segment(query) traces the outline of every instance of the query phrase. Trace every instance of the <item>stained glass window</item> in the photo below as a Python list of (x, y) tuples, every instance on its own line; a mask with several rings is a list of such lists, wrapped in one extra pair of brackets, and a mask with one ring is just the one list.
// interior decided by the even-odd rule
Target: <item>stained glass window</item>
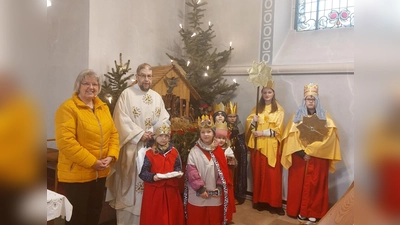
[(297, 0), (296, 9), (296, 18), (295, 27), (297, 31), (303, 31), (316, 30), (337, 28), (350, 27), (354, 27), (354, 0)]

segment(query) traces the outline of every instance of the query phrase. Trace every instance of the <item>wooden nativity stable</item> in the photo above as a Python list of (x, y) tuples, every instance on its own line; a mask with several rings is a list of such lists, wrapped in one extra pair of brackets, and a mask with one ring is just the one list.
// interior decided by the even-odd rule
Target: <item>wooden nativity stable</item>
[(194, 99), (198, 100), (202, 99), (199, 94), (189, 82), (186, 77), (186, 73), (178, 63), (174, 61), (170, 65), (160, 66), (153, 66), (152, 69), (153, 72), (152, 89), (161, 95), (164, 101), (166, 108), (170, 114), (171, 118), (174, 117), (191, 117), (190, 106), (190, 100), (191, 94)]

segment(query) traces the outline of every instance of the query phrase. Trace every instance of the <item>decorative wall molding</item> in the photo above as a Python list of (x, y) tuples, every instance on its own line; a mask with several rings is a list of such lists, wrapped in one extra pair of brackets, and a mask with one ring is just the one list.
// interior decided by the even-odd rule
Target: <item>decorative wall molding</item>
[[(291, 65), (271, 65), (272, 69), (272, 75), (302, 75), (306, 74), (309, 75), (316, 74), (320, 75), (325, 74), (354, 74), (354, 63), (334, 63), (330, 64), (313, 64)], [(229, 66), (225, 67), (226, 71), (223, 75), (248, 75), (247, 70), (251, 66), (250, 64), (247, 66)]]
[(274, 7), (274, 0), (263, 0), (262, 9), (261, 35), (260, 52), (260, 61), (265, 61), (269, 66), (272, 62), (273, 50), (273, 35)]

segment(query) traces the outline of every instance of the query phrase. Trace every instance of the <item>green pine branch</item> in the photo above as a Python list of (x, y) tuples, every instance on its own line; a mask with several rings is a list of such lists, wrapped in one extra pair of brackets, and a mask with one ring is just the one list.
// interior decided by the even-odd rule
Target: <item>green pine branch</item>
[(105, 79), (102, 85), (102, 89), (99, 95), (100, 99), (107, 104), (110, 110), (112, 115), (117, 101), (122, 91), (128, 87), (128, 82), (133, 75), (134, 74), (126, 75), (132, 69), (129, 67), (130, 61), (129, 59), (126, 63), (122, 63), (122, 53), (120, 53), (119, 65), (116, 60), (114, 61), (115, 67), (111, 69), (111, 72), (104, 73)]

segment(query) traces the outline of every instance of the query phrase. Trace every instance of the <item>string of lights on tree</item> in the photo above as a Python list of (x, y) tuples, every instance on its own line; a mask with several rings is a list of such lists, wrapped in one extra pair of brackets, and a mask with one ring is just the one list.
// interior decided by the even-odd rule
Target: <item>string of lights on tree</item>
[(185, 3), (189, 6), (188, 15), (188, 28), (179, 23), (180, 28), (179, 32), (182, 38), (184, 54), (180, 57), (166, 53), (170, 59), (176, 61), (187, 73), (186, 77), (202, 98), (202, 102), (191, 99), (194, 108), (199, 108), (204, 104), (211, 105), (216, 102), (225, 102), (230, 100), (234, 97), (234, 93), (238, 85), (235, 79), (233, 83), (229, 82), (221, 76), (227, 71), (224, 68), (228, 62), (232, 49), (232, 42), (229, 43), (229, 49), (218, 52), (217, 48), (213, 48), (212, 41), (215, 36), (212, 23), (208, 20), (208, 26), (204, 29), (202, 28), (204, 16), (204, 6), (208, 3), (200, 0), (190, 0)]

